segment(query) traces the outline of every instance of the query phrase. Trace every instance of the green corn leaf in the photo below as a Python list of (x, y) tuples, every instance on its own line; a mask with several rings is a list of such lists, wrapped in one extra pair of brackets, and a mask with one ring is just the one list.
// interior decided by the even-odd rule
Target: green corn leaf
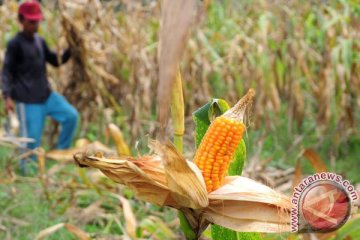
[[(212, 100), (199, 109), (193, 113), (193, 119), (195, 123), (195, 139), (196, 147), (198, 148), (212, 120), (226, 112), (230, 108), (228, 104), (225, 100), (221, 99), (212, 99)], [(256, 233), (239, 233), (229, 229), (214, 224), (211, 226), (212, 238), (215, 240), (221, 239), (224, 240), (239, 240), (237, 239), (255, 240), (260, 239), (260, 235)], [(239, 145), (237, 149), (233, 160), (229, 167), (228, 174), (231, 175), (241, 175), (243, 167), (245, 162), (246, 156), (246, 146), (244, 140), (242, 140)]]

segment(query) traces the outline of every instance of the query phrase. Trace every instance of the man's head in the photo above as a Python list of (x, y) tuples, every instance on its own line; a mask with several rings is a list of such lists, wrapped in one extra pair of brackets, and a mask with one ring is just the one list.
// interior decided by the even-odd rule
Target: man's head
[(29, 0), (31, 1), (26, 1), (19, 6), (18, 14), (19, 16), (19, 20), (23, 27), (24, 31), (30, 34), (34, 34), (38, 31), (39, 23), (42, 19), (43, 18), (41, 10), (41, 7), (38, 1), (34, 0)]

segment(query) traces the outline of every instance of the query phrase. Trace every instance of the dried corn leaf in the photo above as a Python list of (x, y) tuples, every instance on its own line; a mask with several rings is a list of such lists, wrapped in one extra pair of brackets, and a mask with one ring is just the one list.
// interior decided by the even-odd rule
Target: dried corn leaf
[(38, 166), (41, 177), (45, 172), (45, 168), (46, 170), (45, 165), (46, 160), (45, 157), (45, 152), (43, 148), (39, 148), (37, 149), (38, 157)]
[(318, 173), (322, 172), (326, 172), (327, 170), (327, 169), (326, 165), (318, 154), (312, 149), (306, 149), (303, 154), (306, 158), (311, 164)]
[(113, 84), (117, 84), (121, 81), (118, 78), (104, 70), (104, 69), (96, 65), (94, 65), (92, 66), (94, 70), (98, 75), (102, 77), (106, 80), (107, 80)]
[(43, 230), (39, 232), (35, 239), (36, 240), (41, 240), (52, 234), (60, 229), (64, 227), (64, 223), (60, 223), (55, 225), (54, 225)]
[(79, 240), (89, 240), (91, 239), (87, 233), (83, 231), (79, 228), (71, 224), (66, 224), (68, 223), (64, 224), (64, 226), (66, 229), (77, 237), (78, 237)]
[(87, 233), (83, 231), (79, 228), (71, 224), (63, 223), (59, 223), (43, 230), (37, 235), (35, 239), (37, 240), (41, 240), (46, 238), (46, 237), (51, 235), (53, 234), (62, 228), (65, 228), (70, 232), (76, 236), (81, 240), (90, 240), (90, 238)]
[(34, 139), (21, 137), (7, 136), (0, 136), (0, 144), (3, 145), (8, 146), (6, 145), (15, 146), (20, 146), (24, 143), (30, 143), (34, 142)]
[(127, 234), (133, 239), (136, 239), (136, 234), (137, 222), (135, 216), (133, 212), (130, 204), (128, 200), (125, 198), (121, 196), (117, 196), (120, 201), (122, 205), (124, 214), (126, 230)]
[(157, 100), (159, 108), (159, 121), (162, 127), (166, 126), (168, 115), (168, 111), (170, 107), (171, 91), (169, 91), (173, 86), (176, 79), (176, 71), (188, 39), (191, 25), (193, 21), (193, 17), (196, 6), (196, 2), (193, 0), (186, 0), (182, 1), (162, 1), (161, 22), (159, 52), (159, 82), (157, 92)]
[(92, 151), (96, 151), (103, 152), (110, 155), (114, 154), (114, 151), (103, 144), (97, 141), (96, 141), (92, 143), (86, 143), (84, 140), (82, 144), (81, 142), (81, 147), (71, 148), (72, 149), (58, 150), (52, 150), (48, 152), (45, 154), (46, 158), (47, 158), (62, 162), (68, 162), (73, 160), (74, 153), (75, 154), (79, 152), (86, 152), (90, 150)]
[(300, 159), (298, 159), (296, 163), (294, 176), (292, 182), (292, 186), (293, 188), (297, 187), (300, 182), (301, 182), (302, 178), (302, 172), (301, 168)]

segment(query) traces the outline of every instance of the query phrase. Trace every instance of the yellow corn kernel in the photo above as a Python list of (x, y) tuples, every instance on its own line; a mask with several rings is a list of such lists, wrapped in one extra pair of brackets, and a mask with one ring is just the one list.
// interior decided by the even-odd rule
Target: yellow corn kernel
[(194, 160), (195, 164), (199, 167), (203, 174), (208, 192), (211, 192), (217, 189), (223, 181), (227, 171), (229, 164), (235, 153), (236, 147), (240, 143), (245, 127), (241, 121), (230, 119), (225, 116), (220, 116), (213, 121), (209, 127), (196, 153)]

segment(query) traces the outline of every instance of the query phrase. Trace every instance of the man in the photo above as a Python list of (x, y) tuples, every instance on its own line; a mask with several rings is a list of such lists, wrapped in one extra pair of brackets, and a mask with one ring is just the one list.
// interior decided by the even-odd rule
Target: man
[(70, 147), (76, 128), (78, 117), (78, 113), (74, 107), (68, 103), (64, 97), (57, 93), (52, 91), (47, 79), (46, 62), (56, 67), (68, 61), (71, 55), (69, 48), (64, 52), (59, 60), (57, 55), (49, 49), (44, 39), (37, 34), (39, 23), (42, 19), (41, 5), (36, 1), (26, 1), (19, 6), (18, 14), (22, 29), (8, 44), (3, 67), (2, 78), (3, 85), (2, 89), (5, 102), (6, 111), (10, 112), (15, 110), (14, 101), (16, 102), (16, 109), (20, 124), (20, 132), (21, 136), (34, 139), (34, 142), (28, 144), (27, 147), (33, 149), (40, 146), (46, 116), (49, 116), (60, 123), (61, 127), (59, 139), (57, 146), (58, 149), (64, 149)]

